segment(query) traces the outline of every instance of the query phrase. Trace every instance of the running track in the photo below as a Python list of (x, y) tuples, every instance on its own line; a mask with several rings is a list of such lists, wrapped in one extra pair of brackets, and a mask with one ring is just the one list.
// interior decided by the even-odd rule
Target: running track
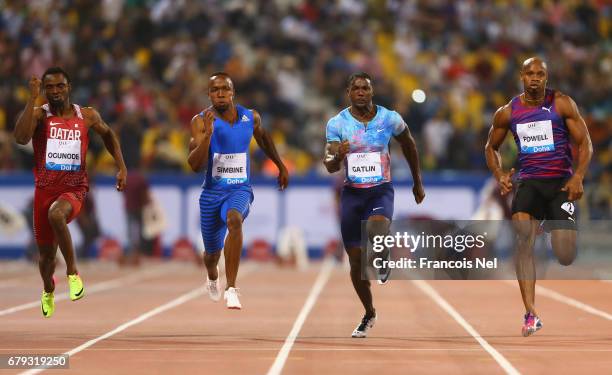
[[(350, 333), (361, 317), (362, 311), (351, 286), (346, 268), (328, 263), (314, 264), (305, 272), (275, 267), (269, 264), (242, 263), (239, 277), (244, 310), (232, 311), (210, 301), (203, 290), (203, 270), (190, 263), (150, 262), (137, 269), (120, 269), (109, 263), (83, 263), (80, 268), (86, 287), (86, 297), (79, 301), (59, 300), (53, 318), (43, 319), (39, 308), (40, 283), (36, 267), (22, 262), (0, 262), (0, 354), (53, 353), (70, 353), (70, 370), (42, 370), (46, 374), (298, 374), (462, 374), (570, 374), (575, 373), (606, 374), (612, 373), (612, 283), (603, 281), (543, 281), (537, 299), (545, 328), (531, 338), (520, 337), (522, 306), (516, 282), (498, 281), (392, 281), (384, 286), (372, 284), (379, 320), (367, 339), (350, 339)], [(58, 266), (56, 300), (68, 288)], [(39, 371), (0, 370), (0, 374), (33, 374)]]

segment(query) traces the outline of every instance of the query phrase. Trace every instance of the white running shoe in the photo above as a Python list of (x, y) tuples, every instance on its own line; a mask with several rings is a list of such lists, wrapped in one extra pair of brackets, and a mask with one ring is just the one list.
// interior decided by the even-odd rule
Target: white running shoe
[(224, 299), (226, 300), (227, 308), (230, 309), (241, 309), (242, 307), (238, 297), (239, 295), (238, 290), (237, 288), (229, 287), (224, 293)]
[(207, 281), (206, 285), (209, 297), (212, 301), (217, 302), (221, 299), (220, 287), (219, 282), (219, 271), (217, 266), (217, 273), (218, 275), (216, 280), (210, 280), (207, 275)]
[(363, 338), (367, 337), (367, 333), (369, 329), (373, 327), (377, 319), (377, 315), (373, 315), (375, 316), (369, 317), (364, 316), (362, 319), (361, 323), (356, 327), (351, 336), (354, 338)]

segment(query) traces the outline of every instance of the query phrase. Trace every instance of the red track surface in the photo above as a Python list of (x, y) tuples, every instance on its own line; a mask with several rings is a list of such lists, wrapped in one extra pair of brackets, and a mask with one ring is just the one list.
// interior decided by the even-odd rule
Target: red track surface
[[(326, 268), (318, 264), (303, 272), (244, 262), (239, 275), (243, 311), (227, 310), (222, 302), (215, 304), (202, 294), (203, 270), (185, 263), (148, 263), (136, 270), (119, 269), (108, 263), (82, 264), (81, 271), (86, 287), (86, 297), (78, 302), (57, 301), (55, 316), (49, 319), (43, 318), (38, 304), (12, 313), (2, 311), (39, 299), (41, 287), (36, 268), (32, 265), (0, 263), (0, 354), (61, 353), (70, 351), (141, 316), (141, 321), (74, 354), (70, 359), (70, 370), (46, 370), (52, 374), (265, 374), (269, 371), (303, 307), (317, 278)], [(513, 369), (525, 374), (612, 373), (612, 283), (597, 281), (543, 281), (538, 284), (596, 309), (604, 315), (598, 315), (545, 296), (537, 296), (537, 305), (544, 324), (544, 329), (528, 339), (520, 336), (522, 305), (516, 283), (500, 281), (431, 281), (427, 282), (490, 346), (510, 363), (505, 370), (482, 345), (415, 283), (410, 281), (392, 281), (384, 286), (372, 285), (379, 320), (367, 339), (350, 339), (350, 333), (361, 318), (362, 311), (344, 267), (334, 267), (307, 317), (281, 368), (283, 374), (432, 374), (445, 373), (486, 374), (503, 373)], [(195, 290), (191, 298), (153, 316), (142, 315)], [(56, 296), (66, 291), (67, 286), (59, 266)], [(0, 374), (17, 374), (25, 370), (0, 370)]]

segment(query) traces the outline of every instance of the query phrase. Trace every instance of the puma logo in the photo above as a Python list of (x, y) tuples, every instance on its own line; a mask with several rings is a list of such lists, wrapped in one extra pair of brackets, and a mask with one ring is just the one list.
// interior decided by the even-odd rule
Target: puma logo
[(547, 108), (543, 106), (542, 109), (549, 112), (550, 114), (551, 112), (551, 110), (552, 106), (551, 106), (548, 108)]

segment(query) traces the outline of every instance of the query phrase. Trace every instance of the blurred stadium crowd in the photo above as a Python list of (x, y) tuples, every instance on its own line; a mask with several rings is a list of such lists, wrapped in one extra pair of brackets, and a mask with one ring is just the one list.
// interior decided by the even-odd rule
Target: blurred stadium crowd
[[(587, 186), (587, 200), (591, 218), (610, 218), (611, 203), (612, 57), (612, 5), (604, 0), (579, 1), (535, 0), (510, 1), (446, 0), (342, 0), (196, 1), (174, 0), (46, 0), (16, 1), (0, 0), (0, 171), (31, 169), (31, 148), (16, 145), (9, 134), (28, 97), (28, 76), (41, 75), (48, 66), (60, 65), (73, 75), (73, 102), (93, 106), (120, 135), (127, 166), (151, 172), (185, 172), (190, 118), (207, 105), (206, 88), (209, 73), (225, 69), (234, 79), (239, 103), (258, 110), (294, 175), (321, 175), (326, 120), (346, 105), (345, 80), (350, 73), (363, 70), (374, 76), (375, 102), (395, 109), (405, 118), (417, 140), (424, 170), (486, 171), (483, 150), (493, 111), (521, 91), (518, 73), (521, 61), (532, 54), (542, 56), (549, 64), (549, 86), (571, 95), (576, 100), (589, 128), (595, 151)], [(113, 171), (112, 160), (95, 141), (91, 146), (90, 164), (101, 173)], [(254, 152), (253, 174), (274, 175), (276, 171), (261, 152)], [(395, 163), (394, 177), (409, 177), (406, 163)], [(514, 161), (513, 142), (506, 142), (507, 165)], [(427, 98), (413, 95), (415, 89), (423, 90)]]

